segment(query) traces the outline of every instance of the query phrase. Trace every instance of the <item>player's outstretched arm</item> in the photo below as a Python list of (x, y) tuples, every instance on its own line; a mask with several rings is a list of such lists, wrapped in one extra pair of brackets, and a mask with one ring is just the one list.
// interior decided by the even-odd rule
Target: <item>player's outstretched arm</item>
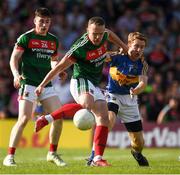
[(137, 95), (144, 91), (144, 90), (147, 85), (148, 77), (144, 75), (140, 75), (142, 76), (139, 76), (139, 82), (137, 86), (135, 88), (131, 88), (130, 91), (130, 95)]
[(124, 52), (127, 52), (128, 51), (128, 47), (115, 33), (108, 29), (105, 30), (109, 33), (109, 38), (108, 38), (110, 42), (111, 42), (117, 46), (117, 47), (122, 48), (123, 48)]
[(62, 72), (73, 64), (75, 63), (73, 62), (65, 55), (59, 63), (49, 72), (41, 83), (36, 89), (35, 92), (38, 97), (41, 93), (42, 93), (43, 89), (57, 74)]

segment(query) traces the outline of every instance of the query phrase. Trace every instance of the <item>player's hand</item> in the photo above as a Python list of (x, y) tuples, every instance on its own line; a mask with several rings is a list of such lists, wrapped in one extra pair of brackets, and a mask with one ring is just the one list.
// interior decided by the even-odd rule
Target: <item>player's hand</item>
[(127, 55), (127, 50), (126, 52), (123, 48), (119, 48), (119, 50), (118, 54), (125, 55)]
[(68, 77), (68, 73), (64, 71), (60, 73), (59, 76), (60, 80), (64, 81), (67, 80)]
[(44, 88), (45, 87), (39, 86), (35, 89), (35, 93), (37, 96), (41, 96), (40, 95), (42, 92)]
[(133, 98), (135, 94), (134, 95), (134, 90), (131, 86), (130, 90), (130, 94), (131, 100)]
[(14, 86), (16, 89), (20, 88), (21, 84), (21, 81), (25, 78), (21, 75), (18, 75), (14, 77)]

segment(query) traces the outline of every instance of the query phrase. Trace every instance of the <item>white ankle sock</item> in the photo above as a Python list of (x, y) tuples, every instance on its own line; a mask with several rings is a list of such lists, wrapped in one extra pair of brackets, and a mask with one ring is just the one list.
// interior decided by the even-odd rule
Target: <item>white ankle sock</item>
[(50, 123), (54, 121), (53, 117), (49, 114), (44, 116), (46, 117), (45, 118), (48, 122), (49, 123)]
[(98, 155), (94, 157), (93, 160), (95, 162), (102, 159), (102, 156), (100, 155)]

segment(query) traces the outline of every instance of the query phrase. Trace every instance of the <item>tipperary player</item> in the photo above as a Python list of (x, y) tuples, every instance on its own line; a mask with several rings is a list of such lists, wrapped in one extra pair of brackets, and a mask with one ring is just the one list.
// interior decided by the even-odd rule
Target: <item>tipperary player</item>
[[(109, 129), (111, 129), (114, 125), (116, 120), (116, 116), (120, 117), (121, 120), (124, 124), (128, 132), (131, 143), (131, 152), (133, 156), (137, 161), (140, 166), (149, 166), (147, 159), (142, 155), (142, 151), (144, 144), (142, 123), (138, 107), (137, 96), (139, 94), (143, 91), (147, 84), (147, 74), (148, 66), (146, 62), (143, 57), (143, 54), (147, 41), (146, 37), (142, 34), (138, 32), (133, 32), (128, 35), (128, 51), (127, 55), (116, 54), (112, 54), (106, 59), (110, 64), (109, 76), (107, 90), (108, 113), (110, 122)], [(94, 157), (94, 151), (93, 149), (92, 154), (88, 160), (87, 165), (90, 165), (93, 157)]]

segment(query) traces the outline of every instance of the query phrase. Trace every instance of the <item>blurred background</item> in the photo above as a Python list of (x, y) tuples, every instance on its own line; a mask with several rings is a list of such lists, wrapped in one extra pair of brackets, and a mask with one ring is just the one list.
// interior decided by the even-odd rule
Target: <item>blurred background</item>
[[(174, 0), (102, 0), (30, 0), (32, 1), (16, 0), (0, 0), (0, 119), (9, 118), (17, 118), (18, 114), (17, 90), (13, 86), (13, 78), (10, 70), (9, 63), (11, 53), (17, 38), (23, 33), (33, 28), (34, 9), (43, 6), (49, 8), (53, 15), (53, 22), (50, 31), (57, 36), (60, 42), (60, 46), (59, 50), (61, 57), (68, 50), (73, 42), (86, 31), (87, 22), (90, 17), (95, 16), (100, 16), (104, 18), (106, 22), (106, 26), (113, 31), (125, 42), (127, 41), (127, 35), (131, 32), (138, 31), (144, 33), (148, 38), (148, 46), (145, 52), (145, 57), (149, 65), (149, 83), (144, 93), (139, 96), (140, 111), (144, 121), (162, 123), (173, 121), (180, 121), (180, 0)], [(68, 80), (64, 82), (54, 81), (55, 86), (60, 93), (60, 98), (64, 104), (73, 101), (69, 91), (69, 80), (71, 77), (71, 69), (68, 70), (69, 75)], [(106, 82), (108, 73), (105, 66), (103, 80), (101, 85), (104, 89)], [(39, 114), (43, 111), (39, 105), (35, 112)], [(109, 49), (115, 49), (111, 45)]]

